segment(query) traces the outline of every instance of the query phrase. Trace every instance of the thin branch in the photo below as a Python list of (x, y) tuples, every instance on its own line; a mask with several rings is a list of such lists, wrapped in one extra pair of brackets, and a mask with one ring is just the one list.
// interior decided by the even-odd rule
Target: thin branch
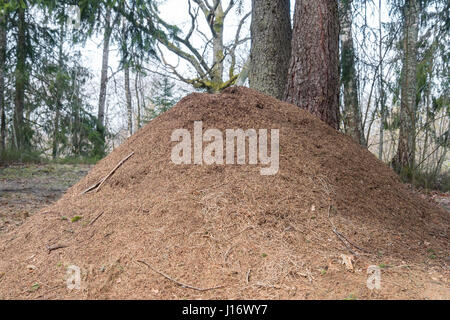
[(206, 291), (218, 289), (225, 287), (223, 285), (219, 286), (207, 288), (200, 288), (185, 284), (176, 280), (164, 273), (154, 268), (150, 265), (144, 261), (140, 260), (138, 260), (136, 261), (147, 266), (148, 268), (164, 277), (169, 280), (184, 288), (187, 288), (192, 289), (198, 291)]

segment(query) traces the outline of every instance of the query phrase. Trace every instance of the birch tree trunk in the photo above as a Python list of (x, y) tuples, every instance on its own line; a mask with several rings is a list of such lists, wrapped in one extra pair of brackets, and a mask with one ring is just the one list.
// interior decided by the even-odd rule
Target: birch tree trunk
[(292, 51), (287, 84), (285, 95), (285, 100), (309, 111), (334, 128), (339, 129), (339, 21), (337, 0), (317, 0), (313, 1), (297, 0), (295, 8), (294, 27), (293, 32)]
[(255, 89), (281, 100), (283, 97), (286, 85), (291, 52), (291, 48), (292, 32), (290, 18), (290, 0), (252, 0), (251, 45), (249, 82), (251, 88)]
[(355, 66), (355, 55), (352, 31), (352, 0), (342, 0), (341, 3), (341, 41), (341, 64), (344, 101), (344, 113), (343, 117), (344, 123), (345, 133), (349, 135), (358, 143), (363, 146), (366, 146), (366, 143), (361, 118), (361, 114), (358, 97), (357, 78)]

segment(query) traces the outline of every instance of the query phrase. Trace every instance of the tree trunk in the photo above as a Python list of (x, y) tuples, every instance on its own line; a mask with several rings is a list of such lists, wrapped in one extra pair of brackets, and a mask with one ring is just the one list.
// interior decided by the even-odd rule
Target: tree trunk
[(15, 74), (15, 104), (13, 125), (15, 136), (15, 147), (20, 150), (25, 148), (27, 144), (27, 140), (24, 119), (25, 88), (27, 76), (26, 63), (27, 51), (26, 44), (26, 32), (25, 9), (20, 6), (17, 10), (18, 22), (17, 46), (16, 51), (17, 58)]
[(381, 20), (382, 14), (381, 7), (382, 9), (382, 0), (379, 0), (379, 30), (379, 76), (380, 104), (380, 113), (381, 117), (380, 117), (379, 140), (379, 152), (378, 156), (380, 160), (383, 160), (384, 136), (384, 129), (386, 121), (386, 112), (385, 97), (383, 77), (384, 77), (383, 69), (382, 38), (382, 24)]
[(337, 129), (339, 128), (339, 21), (337, 0), (317, 0), (313, 1), (297, 0), (295, 8), (295, 13), (291, 59), (285, 95), (285, 100), (311, 112), (331, 126)]
[(98, 112), (98, 116), (97, 131), (99, 132), (100, 136), (103, 141), (105, 140), (105, 108), (107, 87), (108, 75), (109, 53), (109, 49), (111, 33), (111, 10), (109, 7), (106, 9), (105, 26), (104, 40), (103, 47), (102, 62), (101, 77), (100, 90)]
[(61, 75), (64, 73), (63, 67), (64, 68), (63, 46), (64, 44), (64, 26), (65, 22), (61, 22), (60, 29), (59, 49), (58, 56), (58, 72), (56, 78), (56, 97), (57, 101), (56, 102), (56, 106), (54, 122), (53, 142), (52, 149), (52, 156), (54, 160), (58, 156), (59, 138), (60, 138), (59, 131), (60, 114), (62, 109), (62, 98), (63, 92)]
[(292, 32), (290, 20), (290, 0), (252, 0), (251, 45), (251, 57), (249, 79), (250, 87), (281, 100), (283, 97), (286, 85), (291, 52), (291, 48)]
[(224, 48), (223, 39), (224, 21), (225, 17), (222, 5), (220, 2), (215, 10), (213, 26), (214, 33), (213, 34), (213, 61), (212, 74), (213, 90), (216, 92), (223, 82), (223, 74), (224, 68), (223, 64), (224, 56)]
[(133, 127), (132, 106), (131, 94), (130, 85), (130, 73), (129, 68), (126, 64), (124, 67), (125, 91), (125, 92), (127, 111), (127, 116), (128, 130), (130, 137), (133, 133)]
[(418, 26), (419, 22), (419, 5), (418, 0), (409, 0), (405, 2), (404, 11), (403, 49), (403, 63), (401, 77), (401, 99), (400, 122), (400, 128), (398, 148), (393, 163), (395, 169), (403, 178), (414, 179), (415, 145), (416, 100), (416, 87), (417, 57)]
[(6, 35), (7, 37), (6, 30), (7, 30), (6, 23), (6, 14), (0, 14), (0, 148), (3, 152), (6, 148), (6, 108), (5, 93), (6, 59)]
[(352, 0), (344, 0), (340, 2), (341, 4), (341, 48), (341, 77), (343, 86), (344, 104), (344, 113), (343, 117), (344, 123), (345, 133), (349, 135), (358, 143), (363, 146), (366, 146), (366, 142), (362, 125), (360, 108), (358, 98), (357, 78), (355, 66), (355, 56), (352, 31)]

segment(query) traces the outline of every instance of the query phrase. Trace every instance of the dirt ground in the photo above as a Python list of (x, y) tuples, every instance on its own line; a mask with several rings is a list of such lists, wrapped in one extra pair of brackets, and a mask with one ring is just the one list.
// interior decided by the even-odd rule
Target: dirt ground
[(13, 165), (0, 167), (0, 233), (5, 232), (9, 229), (21, 225), (24, 219), (43, 208), (57, 201), (66, 191), (70, 187), (87, 174), (92, 165), (76, 164), (43, 164), (41, 165)]

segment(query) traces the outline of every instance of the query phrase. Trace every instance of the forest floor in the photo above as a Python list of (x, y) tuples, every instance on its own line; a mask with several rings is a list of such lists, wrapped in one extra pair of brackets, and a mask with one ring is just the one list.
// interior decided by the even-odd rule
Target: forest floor
[(82, 164), (29, 164), (27, 165), (12, 165), (5, 167), (0, 167), (0, 232), (4, 232), (9, 229), (19, 226), (28, 216), (57, 201), (66, 191), (69, 188), (86, 175), (93, 166)]

